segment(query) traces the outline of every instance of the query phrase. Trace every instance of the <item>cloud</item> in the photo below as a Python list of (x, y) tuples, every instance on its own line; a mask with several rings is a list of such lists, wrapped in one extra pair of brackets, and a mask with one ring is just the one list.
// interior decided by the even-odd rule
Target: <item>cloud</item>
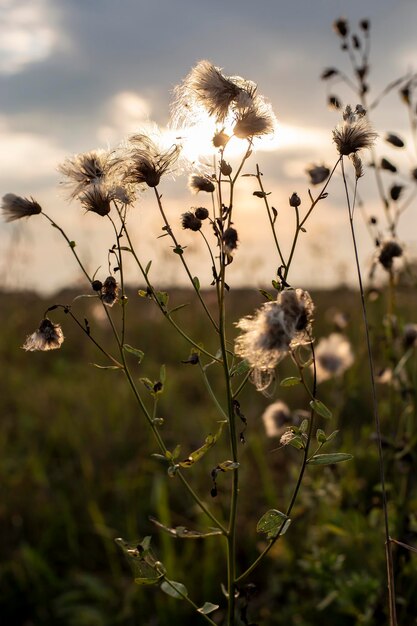
[(21, 71), (30, 64), (41, 61), (50, 56), (58, 40), (58, 34), (51, 20), (51, 12), (45, 0), (0, 0), (0, 74), (13, 74)]
[(97, 137), (100, 142), (113, 145), (120, 142), (124, 137), (149, 125), (151, 112), (151, 105), (147, 99), (135, 92), (131, 91), (123, 91), (112, 97), (108, 103), (106, 117), (104, 124), (99, 127), (97, 131)]
[[(9, 128), (5, 119), (0, 117), (0, 130), (2, 146), (0, 153), (0, 169), (3, 187), (6, 180), (8, 185), (18, 184), (21, 188), (23, 183), (25, 187), (36, 183), (37, 186), (43, 182), (50, 181), (56, 171), (57, 164), (62, 161), (65, 155), (64, 151), (48, 138), (34, 133), (22, 132), (14, 132)], [(4, 193), (11, 190), (1, 189)]]

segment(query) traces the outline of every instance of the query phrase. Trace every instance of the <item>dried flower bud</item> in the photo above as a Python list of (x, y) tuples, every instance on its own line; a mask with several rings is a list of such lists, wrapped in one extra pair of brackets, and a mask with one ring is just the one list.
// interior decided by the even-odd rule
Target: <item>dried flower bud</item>
[(361, 47), (361, 43), (359, 37), (355, 34), (353, 34), (352, 37), (352, 44), (355, 49), (360, 49)]
[(315, 185), (320, 184), (326, 180), (330, 174), (330, 169), (323, 165), (317, 165), (311, 164), (306, 170), (306, 172), (310, 178), (310, 184)]
[(183, 229), (188, 229), (196, 232), (201, 229), (202, 223), (200, 219), (193, 213), (189, 211), (183, 214), (181, 218), (181, 221)]
[(403, 253), (403, 249), (397, 242), (393, 240), (389, 240), (384, 243), (380, 253), (378, 259), (381, 264), (386, 270), (391, 270), (393, 263), (393, 259), (397, 257), (401, 257)]
[(209, 212), (206, 208), (202, 207), (199, 207), (195, 209), (195, 216), (200, 220), (204, 220), (208, 218), (209, 216)]
[(320, 77), (323, 80), (327, 80), (339, 74), (339, 71), (335, 68), (326, 68), (322, 73)]
[(232, 168), (230, 164), (223, 160), (222, 160), (220, 164), (220, 170), (222, 175), (226, 176), (230, 176), (232, 172)]
[(99, 280), (94, 280), (91, 285), (93, 290), (97, 292), (101, 292), (103, 285), (101, 281)]
[(6, 221), (11, 222), (26, 217), (41, 213), (42, 209), (40, 205), (33, 198), (29, 199), (21, 197), (11, 193), (4, 195), (2, 201), (2, 211)]
[(364, 19), (359, 22), (359, 27), (366, 33), (369, 31), (370, 27), (370, 23), (369, 19)]
[(336, 33), (343, 38), (344, 38), (348, 35), (349, 31), (349, 26), (346, 18), (342, 18), (337, 19), (333, 24), (333, 27)]
[(407, 85), (402, 89), (400, 91), (400, 96), (403, 101), (406, 105), (410, 105), (411, 103), (411, 99), (410, 97), (411, 93), (409, 85)]
[(333, 95), (330, 95), (328, 98), (328, 107), (331, 109), (339, 110), (342, 106), (342, 104), (340, 100), (337, 96)]
[(237, 247), (238, 237), (238, 233), (233, 227), (229, 227), (224, 231), (222, 239), (225, 254), (229, 255), (231, 256)]
[(60, 348), (64, 340), (64, 336), (61, 328), (59, 324), (53, 324), (48, 318), (44, 318), (41, 322), (38, 328), (32, 335), (28, 336), (22, 348), (27, 351), (47, 351)]
[(391, 186), (390, 191), (390, 196), (393, 201), (397, 201), (400, 197), (405, 186), (396, 184)]
[(393, 133), (388, 133), (385, 137), (385, 141), (396, 147), (400, 148), (404, 147), (405, 144), (403, 140), (397, 135)]
[(108, 276), (104, 282), (102, 289), (102, 295), (101, 293), (102, 301), (108, 306), (113, 306), (118, 299), (118, 293), (119, 289), (116, 281), (114, 277)]
[(381, 169), (395, 173), (397, 172), (397, 169), (395, 165), (391, 163), (388, 159), (382, 157), (380, 165)]
[(217, 148), (224, 147), (225, 147), (230, 139), (230, 136), (223, 131), (222, 131), (215, 134), (212, 140), (213, 145)]
[(295, 208), (301, 205), (301, 200), (297, 193), (295, 191), (289, 199), (289, 204), (290, 206)]
[(209, 177), (200, 175), (190, 175), (188, 183), (188, 187), (193, 193), (197, 193), (201, 191), (208, 192), (206, 193), (211, 193), (215, 191), (215, 187), (212, 181)]

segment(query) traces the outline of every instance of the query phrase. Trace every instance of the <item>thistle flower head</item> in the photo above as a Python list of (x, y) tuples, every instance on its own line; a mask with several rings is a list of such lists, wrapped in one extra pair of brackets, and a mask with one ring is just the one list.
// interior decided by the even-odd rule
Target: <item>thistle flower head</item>
[(277, 401), (268, 406), (263, 413), (262, 418), (267, 437), (276, 437), (281, 436), (291, 421), (291, 414), (287, 405), (281, 401)]
[(243, 318), (236, 324), (243, 332), (236, 339), (235, 347), (236, 353), (247, 361), (252, 368), (266, 372), (271, 372), (275, 367), (287, 354), (291, 348), (311, 341), (311, 326), (314, 307), (310, 294), (302, 289), (281, 291), (275, 302), (266, 302), (254, 315)]
[(276, 119), (271, 106), (260, 96), (255, 96), (247, 106), (242, 107), (236, 114), (236, 123), (233, 129), (234, 136), (243, 139), (270, 134), (274, 132), (276, 124)]
[(101, 298), (104, 304), (111, 307), (117, 302), (118, 298), (118, 294), (119, 288), (116, 281), (114, 277), (110, 276), (106, 278), (103, 284), (101, 292)]
[(207, 60), (202, 60), (192, 69), (181, 84), (175, 88), (175, 101), (173, 107), (173, 119), (178, 125), (192, 123), (199, 118), (201, 110), (205, 111), (208, 115), (215, 118), (216, 122), (222, 123), (228, 115), (233, 104), (240, 106), (243, 102), (248, 103), (256, 93), (256, 85), (239, 77), (226, 77), (221, 70)]
[(128, 158), (128, 169), (124, 177), (125, 182), (137, 185), (145, 184), (150, 187), (156, 187), (159, 183), (162, 175), (172, 171), (178, 159), (181, 150), (180, 146), (175, 144), (167, 148), (160, 146), (158, 141), (145, 134), (137, 134), (129, 137)]
[(26, 217), (41, 213), (43, 208), (32, 198), (30, 199), (21, 197), (11, 193), (5, 194), (2, 199), (2, 204), (1, 208), (6, 221), (11, 222)]
[(114, 197), (110, 191), (102, 184), (95, 184), (89, 186), (86, 190), (79, 194), (79, 199), (83, 207), (88, 212), (93, 212), (101, 216), (105, 216), (109, 214), (111, 206), (111, 201)]
[(188, 229), (196, 232), (201, 229), (202, 223), (200, 219), (192, 212), (188, 211), (182, 215), (181, 221), (183, 229)]
[(191, 192), (196, 193), (203, 191), (209, 193), (215, 192), (215, 187), (212, 181), (208, 176), (192, 174), (188, 180), (188, 187)]
[(232, 256), (237, 247), (238, 243), (238, 235), (237, 231), (232, 227), (228, 227), (224, 232), (222, 238), (223, 248), (225, 255)]
[(94, 150), (89, 152), (79, 154), (66, 159), (63, 163), (58, 166), (58, 170), (66, 177), (62, 183), (72, 188), (71, 197), (74, 198), (78, 196), (90, 186), (95, 184), (104, 183), (111, 186), (120, 174), (124, 164), (123, 159), (112, 151), (98, 150)]
[(354, 111), (348, 104), (343, 113), (343, 124), (336, 127), (333, 131), (333, 140), (340, 155), (347, 156), (357, 152), (362, 149), (366, 149), (372, 147), (377, 137), (377, 133), (372, 130), (366, 116), (366, 111), (358, 104)]
[(317, 381), (322, 382), (334, 377), (340, 376), (353, 364), (354, 360), (351, 344), (345, 336), (339, 333), (331, 333), (328, 337), (323, 338), (319, 341), (315, 350), (316, 368)]
[(330, 169), (323, 165), (318, 165), (312, 164), (305, 170), (310, 179), (310, 184), (315, 185), (320, 184), (326, 180), (330, 174)]
[(64, 336), (61, 328), (59, 324), (53, 324), (47, 317), (41, 321), (38, 329), (32, 334), (27, 337), (23, 347), (24, 350), (29, 351), (46, 351), (60, 348), (64, 340)]

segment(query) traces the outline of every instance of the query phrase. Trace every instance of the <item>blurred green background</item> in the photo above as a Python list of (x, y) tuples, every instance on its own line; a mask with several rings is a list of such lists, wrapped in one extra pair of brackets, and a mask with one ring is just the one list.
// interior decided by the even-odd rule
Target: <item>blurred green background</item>
[[(224, 539), (179, 540), (162, 533), (148, 520), (151, 515), (167, 525), (182, 525), (201, 530), (210, 526), (176, 480), (150, 454), (158, 451), (121, 372), (93, 368), (92, 363), (104, 364), (103, 357), (63, 312), (51, 312), (52, 321), (62, 323), (66, 340), (60, 350), (53, 353), (26, 353), (19, 348), (28, 334), (34, 331), (49, 304), (69, 304), (77, 293), (65, 292), (47, 301), (29, 293), (1, 294), (0, 490), (0, 593), (1, 623), (10, 626), (143, 626), (205, 623), (185, 603), (168, 597), (157, 588), (135, 587), (129, 567), (113, 539), (120, 536), (133, 543), (151, 534), (154, 550), (167, 569), (170, 578), (185, 583), (193, 600), (200, 606), (206, 601), (222, 604), (221, 582), (226, 583)], [(273, 548), (263, 566), (244, 583), (238, 603), (242, 624), (342, 626), (387, 623), (383, 529), (377, 457), (359, 294), (345, 289), (312, 294), (317, 307), (316, 339), (333, 331), (334, 310), (345, 312), (349, 321), (345, 332), (354, 346), (355, 364), (341, 379), (320, 384), (319, 397), (334, 412), (331, 424), (320, 418), (316, 425), (329, 433), (339, 427), (340, 434), (326, 451), (351, 452), (355, 460), (340, 465), (308, 468), (289, 531)], [(174, 332), (152, 302), (131, 292), (127, 309), (130, 332), (125, 341), (146, 353), (140, 367), (131, 357), (133, 376), (157, 379), (161, 364), (166, 364), (167, 379), (157, 414), (166, 420), (161, 431), (170, 450), (180, 443), (184, 457), (203, 443), (219, 418), (203, 384), (198, 367), (182, 363), (190, 354), (189, 346)], [(249, 384), (240, 397), (241, 409), (247, 419), (246, 443), (241, 445), (241, 485), (238, 528), (238, 559), (241, 572), (265, 546), (264, 536), (256, 533), (256, 522), (269, 508), (285, 509), (295, 482), (302, 454), (289, 446), (278, 450), (279, 440), (266, 437), (261, 416), (266, 406), (277, 398), (284, 400), (292, 410), (308, 408), (308, 398), (298, 387), (285, 389), (276, 385), (272, 400), (259, 393)], [(417, 355), (413, 354), (407, 364), (408, 389), (379, 384), (392, 523), (398, 539), (417, 546), (415, 378)], [(225, 430), (221, 441), (188, 473), (192, 485), (220, 518), (227, 518), (230, 475), (218, 475), (218, 497), (212, 500), (210, 469), (230, 457)], [(417, 624), (417, 556), (401, 548), (394, 549), (400, 625)], [(394, 365), (381, 323), (387, 306), (383, 291), (369, 303), (377, 370)], [(264, 300), (257, 291), (235, 291), (228, 294), (230, 335), (237, 334), (231, 323), (252, 312)], [(178, 311), (176, 319), (198, 341), (215, 350), (205, 318), (191, 306)], [(87, 316), (94, 335), (113, 350), (112, 339), (92, 298), (76, 301), (74, 311), (82, 319)], [(401, 326), (416, 321), (417, 295), (404, 287), (398, 293), (398, 335), (390, 338), (401, 351)], [(190, 292), (177, 290), (170, 295), (172, 305), (194, 301)], [(280, 378), (295, 373), (287, 360), (278, 366)], [(213, 367), (208, 371), (222, 398), (221, 379)], [(211, 617), (220, 624), (223, 617), (221, 608)], [(117, 319), (117, 306), (111, 313)]]

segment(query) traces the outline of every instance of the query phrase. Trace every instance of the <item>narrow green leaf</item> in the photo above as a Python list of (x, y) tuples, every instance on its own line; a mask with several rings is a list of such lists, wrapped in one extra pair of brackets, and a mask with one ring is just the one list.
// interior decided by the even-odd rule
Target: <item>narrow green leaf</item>
[(197, 609), (198, 612), (204, 615), (207, 615), (213, 612), (219, 608), (219, 605), (211, 603), (212, 602), (205, 602), (203, 606)]
[(160, 368), (160, 380), (164, 385), (166, 378), (166, 368), (165, 364), (162, 364)]
[(310, 401), (310, 405), (313, 410), (324, 418), (327, 419), (331, 419), (332, 417), (332, 413), (321, 401), (316, 399), (317, 400), (314, 400)]
[(271, 509), (264, 514), (258, 522), (256, 529), (258, 533), (263, 533), (267, 534), (267, 539), (272, 539), (278, 536), (278, 534), (283, 535), (289, 527), (291, 520), (287, 515), (275, 509)]
[(180, 467), (186, 468), (191, 466), (203, 457), (211, 447), (213, 447), (221, 435), (223, 427), (225, 422), (221, 422), (218, 431), (214, 435), (210, 434), (206, 437), (205, 442), (202, 446), (190, 454), (187, 459), (179, 463)]
[(106, 370), (118, 370), (121, 368), (119, 367), (114, 365), (102, 366), (98, 364), (94, 363), (90, 364), (99, 369)]
[(174, 598), (182, 600), (184, 599), (184, 596), (188, 596), (188, 591), (186, 587), (181, 583), (175, 581), (171, 581), (166, 578), (161, 584), (160, 588), (168, 595)]
[(290, 387), (298, 385), (301, 381), (301, 379), (297, 377), (286, 377), (288, 378), (284, 378), (280, 383), (280, 386), (285, 387)]
[(144, 352), (141, 350), (133, 347), (128, 344), (124, 344), (123, 349), (124, 347), (124, 350), (138, 358), (138, 361), (140, 364), (144, 356)]
[(265, 300), (271, 301), (275, 301), (276, 299), (276, 297), (272, 295), (267, 291), (263, 289), (259, 289), (259, 292), (267, 299)]
[(336, 430), (332, 432), (327, 438), (327, 442), (329, 442), (335, 438), (339, 432), (339, 430)]
[(188, 304), (190, 303), (183, 303), (185, 304), (181, 304), (169, 310), (169, 315), (182, 309), (190, 305)]
[(197, 291), (200, 291), (200, 282), (198, 277), (196, 276), (195, 276), (192, 281), (194, 286)]
[(302, 433), (306, 433), (308, 429), (310, 423), (308, 419), (304, 419), (301, 424), (299, 428), (299, 429), (301, 432)]
[(354, 455), (343, 453), (333, 453), (331, 454), (320, 454), (314, 455), (309, 461), (308, 459), (308, 464), (313, 465), (324, 465), (337, 463), (347, 461), (352, 459)]
[(230, 460), (228, 460), (219, 464), (217, 467), (218, 468), (223, 471), (232, 471), (238, 468), (240, 464), (238, 462), (234, 462)]
[(150, 269), (152, 264), (152, 260), (150, 260), (147, 264), (145, 270), (145, 275), (148, 275)]

